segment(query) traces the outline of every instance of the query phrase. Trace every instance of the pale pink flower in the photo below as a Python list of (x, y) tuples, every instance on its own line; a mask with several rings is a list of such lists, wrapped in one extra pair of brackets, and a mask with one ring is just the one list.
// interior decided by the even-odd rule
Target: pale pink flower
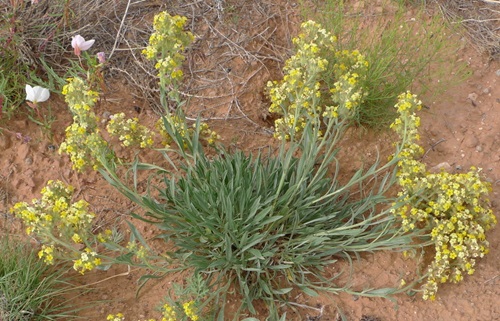
[(99, 52), (98, 51), (97, 56), (99, 63), (104, 64), (106, 61), (105, 53), (103, 52)]
[(75, 55), (80, 56), (81, 52), (81, 51), (85, 51), (87, 50), (94, 44), (95, 40), (93, 39), (86, 41), (85, 40), (82, 36), (78, 35), (77, 35), (72, 38), (72, 40), (71, 44), (74, 49), (74, 51)]

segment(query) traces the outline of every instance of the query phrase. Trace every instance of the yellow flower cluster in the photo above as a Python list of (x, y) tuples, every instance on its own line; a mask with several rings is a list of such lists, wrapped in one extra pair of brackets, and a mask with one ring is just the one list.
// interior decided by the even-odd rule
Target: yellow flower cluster
[(125, 119), (125, 113), (120, 113), (112, 115), (106, 129), (109, 133), (114, 136), (118, 136), (123, 146), (127, 147), (130, 146), (138, 146), (141, 148), (148, 148), (153, 146), (154, 142), (153, 138), (154, 136), (152, 132), (147, 128), (139, 123), (137, 118)]
[(185, 313), (187, 317), (191, 319), (191, 321), (198, 321), (199, 319), (199, 317), (197, 313), (197, 309), (195, 306), (195, 301), (191, 300), (191, 301), (184, 303), (183, 306), (184, 313)]
[(41, 199), (34, 199), (31, 206), (25, 202), (21, 202), (17, 203), (11, 208), (11, 212), (22, 219), (27, 228), (27, 234), (33, 233), (42, 238), (42, 243), (48, 244), (52, 243), (50, 235), (58, 235), (69, 240), (76, 238), (80, 239), (86, 237), (95, 214), (88, 211), (88, 202), (81, 200), (72, 204), (73, 189), (71, 186), (67, 186), (60, 181), (54, 181), (50, 180), (41, 192), (42, 196)]
[[(164, 304), (162, 308), (162, 318), (158, 320), (159, 321), (178, 321), (177, 314), (174, 307), (171, 306), (167, 304)], [(149, 321), (158, 321), (157, 320), (153, 318), (151, 319), (147, 320)], [(192, 321), (195, 321), (199, 319), (196, 319), (196, 320), (192, 319)]]
[[(173, 140), (171, 134), (167, 129), (166, 125), (172, 129), (172, 133), (174, 132), (181, 136), (181, 138), (185, 139), (192, 138), (194, 134), (196, 127), (194, 123), (192, 127), (188, 127), (183, 117), (173, 114), (167, 114), (164, 118), (160, 118), (157, 122), (156, 127), (159, 133), (162, 138), (162, 144), (168, 146)], [(209, 145), (213, 146), (220, 138), (218, 134), (210, 128), (208, 124), (201, 121), (199, 131), (199, 138), (206, 141)], [(184, 144), (183, 149), (187, 146)]]
[(183, 75), (182, 71), (180, 67), (185, 58), (181, 53), (194, 39), (193, 33), (183, 30), (188, 18), (179, 16), (172, 16), (165, 12), (161, 12), (155, 16), (153, 24), (154, 32), (150, 37), (148, 46), (142, 52), (148, 60), (152, 60), (156, 61), (155, 68), (159, 71), (160, 85), (163, 89), (172, 85), (176, 86)]
[(344, 50), (335, 52), (335, 58), (337, 62), (333, 67), (333, 72), (337, 80), (334, 84), (334, 88), (330, 88), (332, 102), (335, 106), (329, 107), (325, 110), (324, 117), (330, 116), (331, 117), (351, 118), (363, 102), (366, 94), (363, 90), (363, 84), (369, 64), (358, 50), (351, 51)]
[(315, 128), (321, 125), (318, 115), (321, 111), (320, 103), (322, 96), (320, 80), (321, 74), (327, 70), (328, 64), (324, 54), (325, 50), (334, 50), (336, 38), (330, 34), (317, 23), (313, 21), (306, 21), (301, 26), (302, 32), (292, 41), (296, 47), (296, 53), (286, 61), (284, 69), (285, 75), (281, 81), (274, 81), (267, 84), (271, 104), (268, 111), (283, 116), (275, 121), (275, 138), (289, 140), (300, 135), (309, 120)]
[(53, 257), (54, 251), (54, 246), (52, 245), (50, 246), (42, 245), (42, 249), (38, 252), (38, 255), (40, 259), (43, 259), (46, 264), (50, 265), (54, 264), (54, 255)]
[(430, 231), (429, 235), (434, 245), (435, 253), (434, 260), (429, 266), (427, 272), (427, 281), (423, 287), (424, 293), (422, 298), (433, 300), (438, 289), (438, 284), (448, 282), (460, 282), (465, 274), (473, 274), (477, 258), (481, 258), (488, 253), (489, 244), (484, 233), (496, 224), (496, 219), (492, 212), (487, 196), (491, 188), (488, 183), (481, 181), (480, 170), (473, 167), (467, 174), (452, 174), (445, 172), (433, 174), (427, 172), (425, 165), (417, 160), (423, 153), (422, 148), (415, 142), (419, 140), (418, 129), (420, 119), (413, 113), (420, 108), (421, 104), (414, 95), (407, 93), (401, 95), (396, 106), (400, 115), (391, 126), (399, 135), (409, 137), (409, 142), (403, 148), (399, 155), (397, 178), (402, 190), (399, 194), (401, 206), (393, 209), (393, 213), (401, 219), (403, 228), (408, 231), (421, 229), (426, 231)]
[(133, 253), (138, 260), (144, 262), (146, 262), (148, 252), (146, 248), (143, 246), (135, 242), (129, 242), (126, 247), (130, 252), (131, 253)]
[[(175, 308), (165, 303), (162, 307), (162, 318), (158, 320), (159, 321), (178, 321), (177, 314)], [(201, 320), (196, 313), (194, 305), (195, 303), (194, 301), (190, 301), (183, 304), (184, 314), (192, 321), (196, 321)], [(119, 313), (115, 315), (109, 314), (106, 319), (108, 321), (124, 321), (125, 319), (123, 313)], [(146, 321), (157, 321), (155, 318), (151, 318)]]
[(110, 314), (107, 316), (106, 320), (109, 321), (124, 321), (125, 319), (123, 314), (121, 313), (117, 313), (116, 315)]
[(81, 78), (69, 78), (67, 83), (63, 88), (62, 93), (65, 97), (65, 100), (73, 115), (73, 123), (66, 130), (66, 140), (60, 145), (59, 153), (65, 153), (69, 155), (75, 170), (82, 171), (89, 166), (95, 170), (99, 168), (99, 164), (98, 157), (102, 156), (101, 153), (107, 152), (107, 143), (102, 137), (97, 126), (98, 122), (98, 117), (91, 111), (98, 97), (98, 93), (91, 90)]
[[(216, 132), (211, 129), (207, 123), (202, 122), (201, 124), (200, 122), (200, 138), (206, 141), (209, 145), (213, 146), (220, 138), (220, 137)], [(194, 124), (195, 128), (196, 124)]]
[(159, 119), (156, 123), (156, 127), (162, 139), (162, 145), (168, 146), (173, 142), (172, 137), (168, 130), (166, 126), (170, 127), (182, 137), (189, 137), (190, 133), (185, 123), (182, 118), (176, 115), (172, 114), (167, 114), (166, 116)]
[(98, 233), (97, 238), (96, 236), (97, 241), (101, 243), (105, 243), (111, 240), (112, 238), (112, 236), (113, 232), (109, 229), (107, 229), (103, 232), (105, 233)]
[[(345, 119), (351, 117), (362, 102), (365, 95), (362, 90), (362, 85), (368, 64), (362, 55), (357, 51), (336, 51), (336, 38), (315, 22), (307, 21), (301, 25), (302, 32), (293, 41), (296, 48), (296, 53), (286, 61), (284, 69), (285, 74), (282, 80), (267, 83), (271, 103), (269, 111), (283, 116), (275, 121), (275, 137), (279, 139), (289, 139), (300, 136), (307, 123), (312, 124), (313, 128), (321, 127), (321, 118), (337, 120), (339, 116)], [(324, 88), (324, 79), (333, 73), (336, 78), (333, 88)], [(317, 134), (322, 135), (319, 129)]]
[(417, 96), (409, 92), (401, 94), (398, 98), (398, 102), (395, 106), (400, 116), (389, 127), (402, 137), (407, 137), (407, 142), (403, 147), (399, 154), (398, 169), (397, 175), (399, 185), (413, 193), (418, 191), (412, 190), (412, 184), (416, 178), (426, 174), (426, 168), (424, 164), (417, 160), (423, 154), (424, 150), (417, 142), (420, 138), (418, 131), (420, 124), (420, 118), (414, 114), (421, 109), (421, 101), (417, 99)]
[[(92, 224), (95, 214), (88, 211), (89, 204), (84, 200), (72, 202), (74, 191), (73, 186), (66, 186), (62, 181), (49, 181), (41, 191), (41, 198), (33, 200), (31, 205), (25, 202), (16, 203), (9, 211), (22, 219), (23, 223), (27, 226), (26, 233), (36, 235), (43, 245), (37, 256), (48, 264), (54, 264), (54, 256), (64, 257), (67, 251), (63, 248), (75, 249), (84, 244), (106, 242), (110, 239), (112, 233), (109, 229), (95, 237), (92, 233)], [(87, 248), (82, 254), (73, 249), (69, 255), (73, 259), (79, 255), (79, 260), (74, 261), (74, 267), (82, 273), (100, 264), (100, 260)]]
[(93, 251), (89, 248), (85, 248), (85, 250), (80, 254), (80, 258), (74, 261), (74, 263), (73, 268), (77, 271), (81, 273), (83, 275), (86, 271), (90, 271), (102, 264), (101, 259), (97, 257), (97, 253)]
[(166, 303), (163, 307), (163, 319), (162, 317), (161, 321), (177, 321), (175, 309), (171, 306), (167, 304)]

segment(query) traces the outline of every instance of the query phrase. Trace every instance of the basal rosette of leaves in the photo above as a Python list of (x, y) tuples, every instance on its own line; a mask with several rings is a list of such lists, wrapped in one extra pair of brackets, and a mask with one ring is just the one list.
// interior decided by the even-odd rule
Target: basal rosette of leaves
[(434, 259), (429, 266), (427, 272), (427, 280), (423, 287), (423, 298), (434, 300), (439, 284), (449, 282), (457, 283), (461, 281), (466, 274), (473, 274), (477, 260), (489, 252), (489, 243), (486, 238), (485, 232), (492, 228), (497, 222), (488, 199), (488, 194), (491, 190), (491, 185), (481, 179), (480, 170), (472, 167), (468, 173), (453, 174), (442, 172), (433, 174), (427, 172), (425, 164), (418, 160), (423, 154), (422, 148), (416, 143), (419, 139), (418, 130), (420, 119), (415, 115), (415, 111), (420, 109), (422, 103), (413, 95), (407, 93), (401, 95), (396, 106), (400, 115), (390, 127), (400, 135), (406, 134), (411, 138), (401, 151), (397, 174), (398, 182), (402, 189), (399, 195), (402, 199), (400, 206), (394, 209), (394, 214), (401, 219), (402, 225), (406, 231), (413, 231), (422, 230), (428, 233), (434, 247), (435, 252)]
[[(286, 64), (285, 78), (270, 85), (269, 89), (272, 100), (271, 110), (282, 115), (287, 125), (277, 129), (280, 140), (278, 153), (274, 154), (270, 151), (252, 155), (239, 151), (230, 151), (220, 144), (216, 145), (215, 154), (207, 155), (201, 142), (205, 135), (202, 122), (197, 121), (193, 128), (188, 126), (182, 112), (168, 113), (160, 123), (163, 131), (174, 144), (162, 153), (174, 170), (167, 170), (155, 164), (136, 162), (130, 169), (130, 178), (149, 169), (156, 180), (151, 180), (146, 190), (139, 190), (134, 182), (125, 180), (112, 160), (103, 160), (101, 172), (110, 184), (145, 210), (146, 216), (135, 216), (162, 229), (160, 237), (175, 244), (175, 251), (168, 254), (179, 266), (205, 276), (210, 292), (200, 307), (217, 306), (208, 319), (228, 319), (224, 314), (227, 291), (231, 288), (237, 289), (243, 300), (237, 314), (229, 317), (237, 319), (244, 310), (256, 314), (255, 301), (262, 300), (268, 305), (269, 319), (280, 320), (278, 305), (288, 301), (292, 290), (297, 289), (314, 296), (319, 291), (345, 291), (370, 296), (386, 296), (402, 290), (394, 288), (356, 291), (335, 282), (338, 274), (326, 279), (320, 271), (341, 258), (350, 259), (352, 255), (379, 250), (410, 249), (420, 246), (412, 243), (412, 235), (398, 226), (388, 206), (394, 200), (385, 195), (396, 179), (392, 170), (399, 159), (398, 155), (410, 137), (404, 134), (393, 159), (383, 165), (379, 160), (365, 169), (361, 167), (344, 185), (338, 182), (340, 165), (337, 158), (338, 144), (364, 94), (358, 82), (367, 63), (359, 52), (341, 52), (335, 64), (321, 59), (321, 52), (334, 49), (335, 39), (318, 25), (311, 21), (303, 24), (304, 32), (294, 40), (296, 52)], [(328, 67), (338, 70), (338, 81), (333, 88), (322, 88), (322, 78)], [(155, 59), (163, 59), (160, 53)]]

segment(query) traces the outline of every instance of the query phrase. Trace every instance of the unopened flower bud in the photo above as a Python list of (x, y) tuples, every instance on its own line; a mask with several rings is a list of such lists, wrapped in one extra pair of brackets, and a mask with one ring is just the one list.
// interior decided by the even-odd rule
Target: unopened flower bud
[(103, 52), (99, 52), (98, 51), (97, 56), (99, 63), (104, 64), (106, 61), (105, 53)]

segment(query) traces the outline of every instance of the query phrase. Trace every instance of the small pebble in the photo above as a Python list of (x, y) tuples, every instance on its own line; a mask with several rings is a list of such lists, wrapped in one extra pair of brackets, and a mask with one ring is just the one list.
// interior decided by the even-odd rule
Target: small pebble
[(1, 136), (0, 143), (0, 150), (5, 150), (10, 147), (10, 140), (5, 134), (2, 138)]
[(475, 103), (478, 97), (479, 96), (475, 93), (473, 92), (471, 93), (466, 97), (470, 100), (474, 103)]
[(429, 169), (429, 172), (432, 173), (449, 172), (451, 171), (451, 167), (449, 163), (445, 162), (443, 162)]
[(109, 119), (111, 115), (111, 113), (107, 111), (104, 111), (102, 114), (101, 124), (102, 122), (103, 124), (107, 122)]
[(499, 68), (496, 72), (496, 74), (499, 78), (500, 76), (500, 70)]
[(456, 171), (462, 170), (462, 166), (460, 165), (456, 165), (455, 169), (458, 170)]
[(27, 157), (25, 158), (25, 162), (27, 165), (31, 165), (33, 163), (33, 159), (29, 157)]
[(481, 145), (477, 145), (479, 146), (476, 146), (476, 151), (478, 152), (482, 152), (483, 150), (482, 146)]

